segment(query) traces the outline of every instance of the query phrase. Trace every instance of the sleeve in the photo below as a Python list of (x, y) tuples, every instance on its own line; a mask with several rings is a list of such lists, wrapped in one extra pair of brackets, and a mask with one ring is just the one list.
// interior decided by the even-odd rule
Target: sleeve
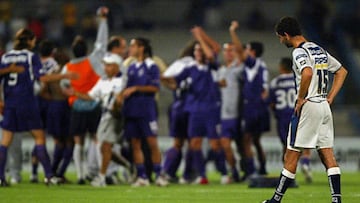
[(90, 55), (89, 58), (91, 64), (94, 71), (100, 76), (105, 76), (105, 73), (103, 69), (103, 65), (101, 61), (104, 56), (106, 52), (106, 48), (108, 41), (109, 34), (107, 20), (105, 19), (101, 19), (100, 22), (98, 29), (97, 37), (94, 45), (94, 49)]
[(296, 67), (296, 68), (301, 74), (302, 70), (306, 67), (310, 67), (313, 68), (313, 65), (311, 63), (310, 58), (307, 52), (302, 48), (295, 48), (292, 54)]
[(187, 68), (183, 70), (179, 75), (175, 77), (176, 82), (178, 85), (179, 87), (180, 82), (184, 80), (190, 76), (190, 72), (191, 68)]
[(175, 61), (167, 68), (163, 74), (164, 77), (175, 77), (180, 74), (185, 67), (185, 64), (180, 61), (181, 60), (177, 60)]
[(331, 55), (328, 53), (327, 52), (328, 60), (328, 70), (332, 73), (334, 73), (339, 70), (342, 66), (342, 64), (336, 59)]
[(275, 92), (277, 80), (275, 79), (273, 79), (270, 84), (269, 93), (269, 102), (272, 103), (276, 103), (276, 97)]
[(155, 64), (151, 66), (150, 71), (150, 78), (149, 85), (156, 86), (156, 87), (160, 87), (160, 71), (157, 65), (155, 65)]
[(247, 56), (247, 58), (245, 59), (244, 63), (247, 67), (252, 68), (256, 63), (256, 58), (250, 57), (252, 56)]
[(101, 80), (98, 80), (97, 82), (91, 90), (89, 90), (88, 94), (91, 98), (96, 99), (101, 97)]
[(41, 76), (45, 75), (44, 74), (43, 72), (42, 74), (42, 70), (41, 72), (43, 66), (42, 65), (40, 58), (38, 55), (34, 54), (32, 57), (31, 61), (33, 70), (34, 78), (35, 80), (39, 80)]

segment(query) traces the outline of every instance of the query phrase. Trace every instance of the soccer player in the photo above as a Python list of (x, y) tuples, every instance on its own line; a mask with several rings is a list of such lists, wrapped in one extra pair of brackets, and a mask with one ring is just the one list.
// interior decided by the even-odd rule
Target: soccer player
[[(168, 83), (166, 79), (162, 80), (164, 85), (173, 91), (174, 100), (171, 106), (169, 118), (170, 126), (170, 136), (174, 138), (173, 146), (166, 151), (165, 159), (163, 169), (166, 174), (171, 181), (175, 181), (178, 179), (176, 173), (178, 169), (182, 159), (182, 149), (186, 140), (188, 140), (188, 113), (185, 109), (186, 101), (188, 94), (188, 89), (189, 83), (186, 79), (180, 82), (179, 88), (170, 83)], [(192, 40), (184, 49), (181, 54), (179, 59), (178, 59), (169, 66), (163, 74), (162, 78), (176, 77), (186, 68), (192, 63), (194, 62), (194, 49), (196, 42)], [(184, 171), (184, 175), (183, 176), (189, 179), (191, 170), (190, 169), (190, 165), (187, 165), (187, 167)], [(186, 153), (186, 159), (189, 159), (190, 153)]]
[[(330, 107), (342, 86), (347, 74), (347, 70), (332, 56), (320, 46), (312, 42), (307, 41), (302, 34), (300, 26), (296, 19), (291, 17), (284, 17), (279, 20), (275, 27), (276, 33), (281, 43), (289, 47), (293, 47), (292, 57), (294, 62), (293, 69), (295, 73), (296, 93), (296, 102), (294, 114), (291, 120), (290, 128), (287, 140), (287, 148), (284, 160), (284, 166), (275, 192), (271, 199), (263, 201), (266, 203), (280, 202), (288, 187), (293, 181), (295, 177), (297, 164), (303, 150), (309, 148), (317, 148), (319, 156), (327, 171), (331, 194), (333, 203), (341, 203), (340, 169), (333, 154), (334, 131), (332, 115)], [(329, 73), (334, 74), (334, 79), (329, 92)]]
[[(5, 74), (3, 78), (4, 101), (3, 120), (0, 125), (2, 129), (2, 138), (0, 146), (0, 186), (9, 186), (5, 179), (5, 166), (7, 153), (7, 149), (11, 142), (14, 132), (30, 131), (35, 140), (35, 152), (37, 157), (44, 168), (45, 174), (45, 184), (58, 184), (58, 179), (54, 175), (51, 169), (51, 163), (45, 145), (45, 134), (42, 127), (39, 108), (34, 91), (34, 80), (46, 81), (50, 78), (42, 75), (40, 71), (42, 67), (40, 58), (31, 51), (36, 42), (36, 38), (33, 32), (28, 29), (20, 29), (16, 34), (15, 38), (14, 49), (2, 56), (0, 69), (1, 74)], [(63, 78), (67, 78), (68, 75), (58, 75), (53, 78), (58, 80)]]
[(266, 169), (266, 157), (260, 142), (261, 133), (269, 129), (269, 117), (268, 106), (266, 102), (268, 95), (268, 72), (265, 62), (260, 58), (263, 53), (263, 45), (259, 42), (251, 42), (247, 44), (245, 50), (242, 44), (236, 33), (236, 29), (239, 27), (238, 22), (232, 21), (230, 28), (230, 34), (240, 59), (244, 64), (242, 94), (243, 103), (242, 108), (242, 122), (244, 135), (243, 136), (243, 143), (245, 158), (245, 163), (246, 167), (243, 181), (256, 172), (255, 167), (252, 149), (252, 144), (253, 142), (257, 152), (260, 167), (258, 172), (261, 176), (267, 174)]
[(220, 81), (224, 80), (225, 82), (224, 86), (221, 87), (221, 102), (222, 100), (221, 109), (221, 140), (220, 138), (221, 145), (225, 153), (227, 161), (231, 168), (232, 175), (232, 179), (236, 182), (240, 181), (238, 170), (236, 168), (236, 162), (231, 146), (231, 140), (232, 138), (236, 139), (240, 134), (239, 130), (240, 130), (239, 112), (240, 86), (240, 79), (242, 74), (243, 68), (243, 64), (237, 58), (235, 47), (233, 43), (225, 43), (223, 46), (223, 52), (224, 64), (218, 71)]
[(152, 48), (148, 39), (138, 37), (131, 40), (129, 51), (129, 55), (136, 58), (136, 62), (129, 66), (127, 73), (127, 81), (126, 88), (122, 93), (118, 95), (117, 104), (121, 104), (123, 101), (123, 113), (125, 121), (124, 132), (125, 137), (131, 140), (131, 144), (133, 155), (133, 159), (136, 166), (138, 178), (133, 184), (134, 187), (146, 186), (149, 185), (149, 181), (144, 164), (144, 157), (141, 145), (141, 141), (143, 137), (147, 141), (151, 154), (151, 159), (156, 177), (155, 183), (159, 186), (164, 186), (169, 185), (167, 181), (161, 174), (161, 153), (158, 145), (157, 134), (158, 128), (155, 95), (159, 90), (160, 80), (160, 76), (159, 69), (152, 59)]
[[(100, 77), (104, 75), (103, 65), (101, 61), (106, 52), (106, 48), (108, 40), (108, 32), (107, 17), (108, 9), (105, 7), (101, 7), (98, 11), (100, 22), (98, 29), (97, 38), (95, 43), (93, 52), (87, 57), (87, 45), (85, 41), (82, 37), (75, 37), (72, 48), (75, 58), (65, 65), (62, 72), (70, 71), (78, 74), (79, 78), (75, 80), (62, 81), (62, 87), (65, 89), (72, 87), (76, 92), (87, 93), (96, 83)], [(68, 102), (72, 109), (70, 119), (70, 135), (74, 137), (74, 141), (75, 143), (73, 155), (79, 185), (85, 184), (85, 170), (84, 151), (83, 147), (86, 133), (88, 132), (92, 140), (88, 150), (88, 162), (89, 176), (96, 176), (98, 172), (98, 161), (96, 145), (96, 137), (95, 135), (101, 114), (101, 107), (97, 101), (84, 101), (79, 99), (75, 96), (70, 96)]]
[(86, 100), (99, 100), (102, 105), (102, 113), (101, 118), (97, 132), (97, 139), (100, 143), (101, 155), (101, 159), (100, 170), (99, 175), (92, 180), (91, 185), (98, 187), (102, 187), (106, 186), (105, 177), (108, 166), (111, 160), (112, 154), (112, 149), (113, 145), (117, 140), (117, 135), (115, 130), (117, 122), (115, 118), (112, 116), (111, 111), (113, 111), (115, 96), (123, 90), (124, 86), (124, 82), (121, 77), (117, 77), (119, 74), (120, 67), (122, 63), (122, 59), (117, 54), (107, 53), (103, 59), (105, 66), (105, 72), (107, 77), (99, 80), (91, 90), (86, 94), (81, 93), (75, 91), (73, 94), (79, 98)]
[[(270, 86), (270, 95), (269, 97), (270, 101), (270, 105), (274, 112), (277, 123), (277, 127), (278, 135), (283, 146), (283, 154), (285, 154), (287, 143), (286, 145), (287, 136), (289, 128), (290, 121), (294, 111), (296, 96), (296, 90), (292, 68), (292, 60), (289, 58), (282, 58), (280, 62), (279, 67), (280, 75), (276, 77), (271, 81)], [(305, 176), (305, 180), (308, 182), (312, 182), (312, 176), (310, 168), (310, 159), (311, 153), (310, 149), (304, 149), (300, 162), (301, 162), (301, 168)]]

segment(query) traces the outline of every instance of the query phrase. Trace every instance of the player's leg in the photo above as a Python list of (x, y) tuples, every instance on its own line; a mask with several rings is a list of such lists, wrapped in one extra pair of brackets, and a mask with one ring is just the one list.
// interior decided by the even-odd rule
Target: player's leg
[(257, 133), (253, 135), (253, 143), (255, 147), (257, 154), (257, 158), (259, 162), (260, 166), (258, 173), (261, 175), (265, 175), (267, 174), (266, 165), (266, 156), (261, 143), (261, 134), (259, 133)]
[(245, 173), (242, 179), (243, 180), (245, 180), (250, 176), (255, 173), (255, 166), (254, 157), (252, 149), (252, 134), (249, 132), (245, 132), (243, 138), (243, 145), (245, 158), (244, 162), (245, 168)]
[(134, 187), (147, 186), (149, 185), (149, 181), (147, 175), (146, 176), (146, 171), (144, 163), (144, 156), (142, 150), (141, 143), (141, 139), (139, 138), (134, 137), (132, 138), (131, 139), (131, 143), (133, 158), (134, 163), (136, 167), (137, 173), (137, 178), (135, 182), (134, 182), (132, 186)]
[(54, 174), (57, 174), (57, 171), (59, 167), (59, 165), (62, 160), (65, 147), (65, 141), (60, 138), (62, 137), (54, 137), (54, 150), (53, 155), (52, 168), (52, 172), (53, 170)]
[(203, 138), (200, 136), (194, 136), (190, 138), (190, 152), (192, 157), (192, 161), (191, 164), (195, 170), (198, 175), (198, 177), (195, 181), (194, 183), (201, 184), (207, 184), (208, 182), (206, 174), (206, 169), (204, 156), (202, 150), (202, 142)]
[(21, 182), (22, 158), (22, 139), (23, 133), (15, 133), (11, 144), (8, 149), (8, 162), (7, 164), (11, 178), (10, 183), (12, 184), (16, 184)]
[(12, 141), (13, 136), (13, 132), (3, 129), (2, 132), (2, 137), (0, 147), (0, 186), (8, 186), (8, 185), (5, 178), (5, 167), (7, 159), (7, 154), (8, 148)]
[(230, 179), (228, 175), (228, 172), (226, 166), (226, 159), (224, 151), (222, 147), (221, 146), (220, 139), (216, 138), (209, 138), (209, 141), (210, 147), (214, 153), (215, 162), (217, 170), (219, 170), (220, 173), (222, 177), (220, 183), (223, 184), (228, 184), (230, 183)]
[(185, 139), (180, 137), (174, 137), (173, 146), (169, 149), (166, 152), (163, 168), (163, 171), (168, 175), (170, 179), (177, 179), (176, 177), (176, 173), (181, 161), (182, 157), (182, 148), (184, 144)]
[(31, 169), (30, 182), (33, 183), (37, 183), (39, 182), (38, 177), (38, 166), (39, 162), (37, 157), (36, 154), (35, 146), (34, 146), (31, 153)]
[(311, 150), (312, 149), (304, 149), (302, 155), (300, 159), (301, 169), (305, 177), (305, 180), (307, 183), (311, 183), (312, 181), (312, 174), (310, 166)]
[(330, 188), (331, 189), (332, 201), (334, 203), (341, 203), (341, 182), (340, 184), (341, 173), (340, 169), (336, 161), (333, 150), (332, 148), (322, 148), (318, 150), (318, 151), (320, 158), (325, 167), (327, 171)]
[(225, 154), (226, 160), (229, 165), (231, 169), (231, 172), (233, 181), (237, 182), (241, 180), (240, 179), (239, 173), (236, 167), (236, 162), (231, 145), (231, 139), (227, 137), (222, 137), (220, 140), (222, 149), (223, 149)]
[(63, 183), (65, 183), (69, 181), (65, 178), (65, 174), (68, 167), (71, 162), (73, 157), (74, 145), (74, 141), (72, 137), (68, 135), (65, 135), (64, 144), (65, 145), (62, 158), (62, 162), (59, 168), (58, 168), (56, 176), (60, 178)]
[(86, 121), (86, 128), (88, 131), (91, 139), (89, 147), (87, 151), (87, 161), (88, 171), (87, 178), (90, 180), (97, 176), (99, 172), (100, 167), (101, 163), (101, 156), (100, 143), (98, 142), (96, 134), (97, 132), (101, 117), (101, 111), (102, 113), (100, 106), (91, 111), (92, 112), (87, 112)]

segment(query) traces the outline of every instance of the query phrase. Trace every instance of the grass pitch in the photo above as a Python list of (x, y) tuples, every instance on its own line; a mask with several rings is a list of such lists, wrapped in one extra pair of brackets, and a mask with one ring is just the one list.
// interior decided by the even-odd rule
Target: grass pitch
[[(70, 184), (48, 187), (43, 184), (30, 184), (26, 178), (23, 183), (6, 188), (0, 188), (0, 202), (3, 203), (46, 203), (90, 203), (94, 202), (107, 203), (117, 202), (126, 203), (210, 203), (214, 202), (229, 203), (258, 203), (270, 197), (273, 193), (273, 189), (257, 189), (249, 188), (245, 183), (241, 184), (233, 184), (224, 186), (219, 184), (219, 176), (213, 173), (210, 177), (210, 185), (171, 185), (165, 188), (161, 188), (153, 186), (142, 188), (133, 188), (128, 185), (107, 186), (106, 188), (95, 188), (89, 185), (79, 186), (75, 184)], [(327, 203), (331, 202), (326, 173), (314, 173), (314, 180), (312, 184), (306, 184), (300, 172), (297, 177), (297, 182), (300, 188), (289, 189), (283, 199), (283, 203)], [(360, 203), (360, 172), (354, 172), (348, 173), (344, 172), (342, 175), (342, 186), (343, 202), (348, 203)], [(69, 178), (75, 182), (75, 176), (73, 175)], [(28, 177), (27, 173), (22, 177)]]

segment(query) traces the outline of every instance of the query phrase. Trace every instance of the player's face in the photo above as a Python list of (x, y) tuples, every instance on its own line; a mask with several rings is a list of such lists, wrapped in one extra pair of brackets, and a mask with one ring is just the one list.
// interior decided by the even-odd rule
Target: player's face
[(29, 40), (30, 49), (33, 49), (36, 45), (36, 37), (35, 37), (31, 40)]
[(108, 77), (112, 77), (116, 75), (119, 71), (119, 68), (117, 64), (106, 64), (105, 62), (104, 66), (105, 66), (104, 68), (105, 72)]
[(235, 49), (234, 45), (233, 45), (226, 43), (225, 45), (224, 43), (223, 50), (223, 56), (225, 63), (227, 63), (232, 62), (235, 58)]
[(120, 39), (120, 46), (116, 47), (112, 50), (112, 52), (121, 56), (124, 58), (126, 57), (127, 51), (127, 44), (126, 40), (122, 39)]
[(196, 44), (194, 50), (194, 54), (195, 60), (201, 63), (203, 63), (204, 55), (203, 51), (200, 45), (201, 44)]
[(140, 48), (137, 43), (135, 39), (132, 39), (130, 43), (129, 50), (129, 56), (136, 57), (138, 57), (140, 52)]
[(293, 47), (289, 40), (289, 36), (285, 33), (285, 34), (284, 36), (277, 33), (277, 35), (279, 39), (280, 43), (284, 44), (285, 46), (289, 48), (292, 47)]

